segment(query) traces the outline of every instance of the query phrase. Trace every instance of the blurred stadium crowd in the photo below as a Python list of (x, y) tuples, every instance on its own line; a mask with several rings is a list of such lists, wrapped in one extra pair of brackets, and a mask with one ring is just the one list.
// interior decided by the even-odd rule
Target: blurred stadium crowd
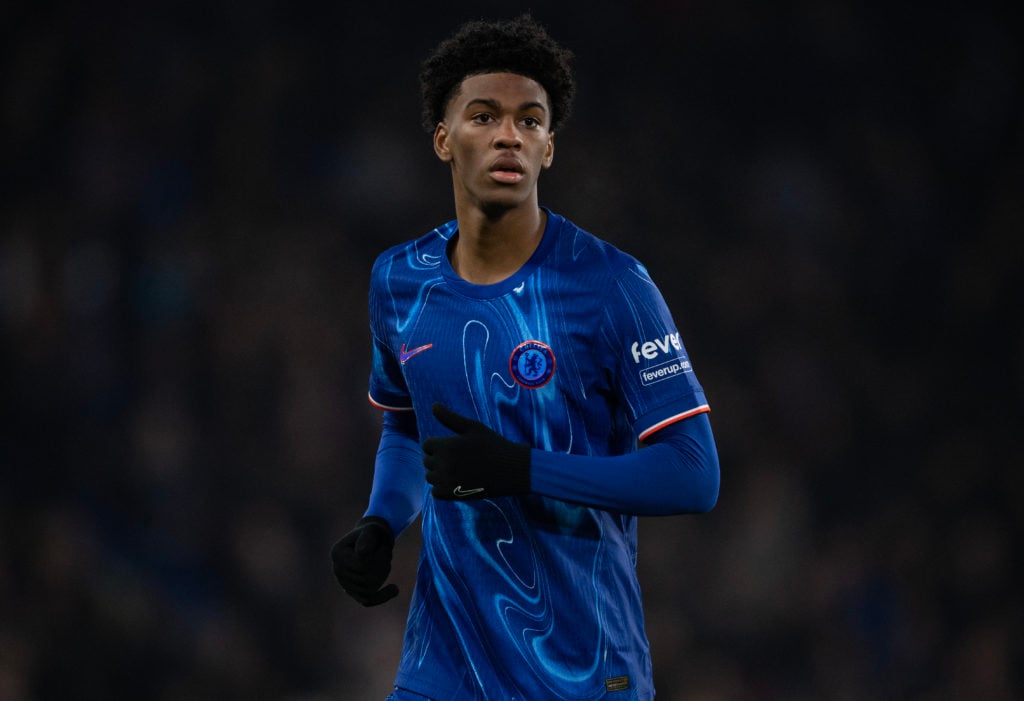
[[(257, 0), (248, 3), (44, 4), (3, 9), (0, 236), (0, 699), (382, 699), (392, 682), (417, 555), (416, 525), (399, 541), (394, 576), (403, 594), (388, 606), (364, 611), (339, 590), (330, 571), (329, 547), (363, 513), (380, 416), (365, 401), (369, 359), (365, 287), (375, 253), (451, 217), (450, 182), (418, 126), (417, 63), (464, 18), (515, 14), (527, 4), (296, 4)], [(744, 6), (734, 2), (567, 3), (535, 13), (577, 55), (581, 96), (541, 189), (541, 201), (644, 260), (668, 300), (712, 405), (724, 476), (719, 505), (709, 516), (642, 520), (640, 558), (659, 699), (1020, 699), (1022, 597), (1012, 569), (1020, 557), (1024, 372), (1024, 127), (1021, 35), (996, 8), (966, 3), (868, 9), (849, 0)]]

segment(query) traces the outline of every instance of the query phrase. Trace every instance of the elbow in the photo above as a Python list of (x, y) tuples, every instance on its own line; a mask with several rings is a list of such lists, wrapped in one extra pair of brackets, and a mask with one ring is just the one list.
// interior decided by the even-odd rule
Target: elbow
[(689, 504), (689, 513), (701, 514), (710, 512), (717, 504), (720, 486), (720, 474), (717, 456), (713, 456), (702, 472), (702, 479), (693, 491), (691, 504)]
[(717, 504), (720, 487), (720, 473), (718, 455), (713, 451), (704, 460), (700, 470), (690, 473), (690, 478), (675, 492), (681, 496), (674, 506), (674, 512), (678, 514), (703, 514), (712, 511)]
[(713, 468), (705, 481), (704, 488), (699, 492), (695, 513), (707, 513), (714, 509), (717, 504), (720, 486), (720, 476), (717, 458), (715, 458)]

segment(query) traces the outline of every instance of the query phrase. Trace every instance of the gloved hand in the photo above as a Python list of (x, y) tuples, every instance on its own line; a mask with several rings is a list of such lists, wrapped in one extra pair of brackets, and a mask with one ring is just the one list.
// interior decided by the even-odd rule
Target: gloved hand
[(511, 442), (481, 423), (456, 413), (439, 403), (432, 405), (432, 413), (443, 425), (455, 432), (454, 436), (428, 438), (423, 444), (424, 457), (423, 462), (427, 470), (426, 479), (432, 486), (431, 493), (435, 498), (453, 500), (481, 499), (529, 493), (530, 489), (530, 445)]
[(355, 528), (334, 545), (331, 552), (334, 574), (345, 591), (363, 606), (375, 606), (384, 603), (398, 595), (398, 588), (394, 583), (383, 586), (389, 575), (395, 538), (386, 520), (375, 516), (361, 518)]

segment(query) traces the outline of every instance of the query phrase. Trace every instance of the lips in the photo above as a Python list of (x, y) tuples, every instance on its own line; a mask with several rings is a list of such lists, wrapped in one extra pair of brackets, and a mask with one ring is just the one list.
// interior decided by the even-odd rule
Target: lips
[(489, 171), (495, 179), (505, 182), (516, 182), (522, 179), (525, 170), (522, 164), (517, 158), (509, 156), (503, 156), (495, 160), (490, 166)]

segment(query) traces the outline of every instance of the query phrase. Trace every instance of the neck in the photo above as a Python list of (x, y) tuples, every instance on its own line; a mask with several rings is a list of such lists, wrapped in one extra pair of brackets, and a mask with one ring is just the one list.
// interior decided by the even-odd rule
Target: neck
[(547, 217), (546, 213), (538, 207), (510, 209), (496, 215), (491, 215), (475, 208), (466, 214), (457, 212), (458, 227), (458, 237), (455, 241), (450, 255), (452, 267), (461, 278), (476, 284), (492, 284), (508, 278), (523, 266), (530, 258), (542, 239)]

